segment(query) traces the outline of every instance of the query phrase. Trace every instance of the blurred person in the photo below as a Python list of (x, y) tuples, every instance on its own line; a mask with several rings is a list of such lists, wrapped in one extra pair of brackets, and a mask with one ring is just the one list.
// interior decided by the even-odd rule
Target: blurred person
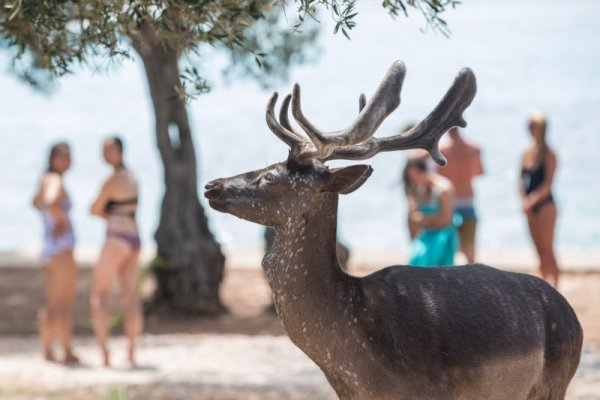
[[(412, 149), (405, 150), (405, 157), (408, 159), (421, 159), (426, 162), (427, 169), (433, 172), (436, 168), (436, 165), (432, 158), (429, 155), (428, 151), (423, 149), (416, 148)], [(401, 129), (400, 133), (405, 133), (409, 131), (417, 125), (413, 123), (409, 123)]]
[(472, 182), (475, 177), (483, 175), (484, 171), (482, 166), (480, 148), (475, 144), (466, 140), (460, 135), (458, 127), (449, 129), (449, 134), (440, 146), (440, 150), (449, 162), (445, 167), (437, 168), (438, 173), (450, 180), (454, 188), (455, 196), (453, 205), (455, 213), (461, 215), (462, 223), (458, 228), (460, 243), (460, 248), (469, 263), (474, 263), (476, 251), (475, 244), (476, 234), (477, 216), (474, 205), (474, 194)]
[(113, 167), (113, 173), (105, 180), (99, 193), (91, 208), (91, 213), (106, 220), (107, 226), (106, 241), (93, 271), (93, 279), (90, 299), (94, 331), (102, 352), (104, 366), (110, 365), (110, 356), (107, 343), (109, 334), (109, 307), (108, 300), (113, 282), (118, 278), (124, 317), (124, 331), (128, 341), (128, 362), (135, 366), (135, 346), (136, 340), (143, 330), (143, 317), (136, 287), (139, 274), (139, 258), (141, 245), (135, 216), (138, 202), (138, 185), (135, 175), (123, 163), (123, 141), (118, 137), (111, 137), (103, 142), (103, 156), (106, 162)]
[(454, 262), (454, 255), (457, 245), (456, 232), (453, 221), (453, 188), (450, 181), (438, 174), (428, 169), (426, 161), (421, 158), (407, 159), (403, 174), (405, 193), (408, 201), (409, 215), (409, 229), (411, 237), (411, 255), (408, 264), (422, 267), (445, 266), (452, 266)]
[(557, 216), (557, 208), (552, 195), (552, 186), (557, 164), (557, 158), (554, 151), (547, 145), (546, 140), (547, 122), (545, 116), (539, 112), (534, 112), (529, 118), (528, 128), (533, 140), (522, 156), (519, 190), (522, 202), (522, 208), (527, 218), (530, 233), (539, 258), (541, 277), (557, 289), (560, 271), (555, 256), (553, 246), (554, 233)]
[(44, 240), (42, 254), (42, 263), (45, 276), (45, 289), (46, 303), (38, 312), (39, 333), (45, 360), (50, 361), (56, 360), (52, 347), (54, 339), (58, 338), (62, 345), (64, 354), (63, 362), (68, 363), (75, 363), (79, 362), (72, 349), (72, 342), (71, 308), (76, 292), (76, 286), (77, 268), (73, 253), (75, 238), (69, 215), (71, 203), (64, 185), (63, 175), (69, 168), (71, 164), (70, 148), (67, 143), (61, 142), (52, 146), (50, 150), (47, 169), (42, 178), (33, 200), (34, 207), (41, 211), (44, 225)]

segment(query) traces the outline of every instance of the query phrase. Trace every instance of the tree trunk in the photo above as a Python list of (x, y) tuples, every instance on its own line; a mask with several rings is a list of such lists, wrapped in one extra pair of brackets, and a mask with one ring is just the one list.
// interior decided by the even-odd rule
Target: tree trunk
[(177, 95), (175, 88), (180, 87), (178, 61), (179, 55), (176, 49), (171, 49), (163, 44), (147, 42), (135, 48), (143, 60), (156, 117), (156, 138), (164, 168), (165, 193), (162, 202), (159, 226), (155, 234), (157, 245), (157, 260), (154, 270), (158, 286), (154, 296), (147, 308), (150, 313), (186, 315), (215, 315), (226, 311), (219, 299), (219, 287), (223, 277), (224, 257), (208, 226), (204, 210), (199, 201), (197, 190), (197, 171), (195, 152), (185, 104)]

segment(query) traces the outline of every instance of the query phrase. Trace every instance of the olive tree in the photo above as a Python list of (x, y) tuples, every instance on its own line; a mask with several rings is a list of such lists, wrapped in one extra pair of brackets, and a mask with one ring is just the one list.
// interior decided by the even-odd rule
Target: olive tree
[[(203, 59), (206, 47), (219, 47), (228, 52), (235, 69), (255, 78), (265, 85), (285, 76), (290, 66), (304, 61), (306, 45), (315, 41), (318, 29), (305, 25), (308, 19), (319, 20), (319, 10), (335, 19), (335, 30), (349, 37), (349, 31), (355, 27), (356, 0), (114, 0), (110, 1), (84, 0), (5, 0), (0, 7), (0, 46), (10, 53), (12, 71), (33, 86), (41, 88), (50, 81), (72, 72), (75, 64), (98, 68), (136, 56), (143, 62), (155, 116), (155, 135), (164, 170), (165, 190), (156, 234), (157, 254), (154, 270), (158, 279), (158, 287), (150, 309), (172, 313), (192, 315), (221, 313), (224, 309), (219, 299), (219, 287), (223, 276), (224, 256), (208, 226), (206, 216), (197, 194), (197, 161), (186, 106), (187, 100), (207, 91), (208, 86), (201, 72), (193, 66), (195, 59)], [(446, 33), (446, 24), (438, 15), (458, 2), (450, 0), (383, 0), (382, 5), (393, 17), (414, 8), (424, 15), (429, 25)]]

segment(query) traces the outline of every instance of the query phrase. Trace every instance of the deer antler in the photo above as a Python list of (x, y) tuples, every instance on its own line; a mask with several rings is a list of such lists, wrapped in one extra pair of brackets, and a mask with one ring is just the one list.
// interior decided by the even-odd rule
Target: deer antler
[(291, 98), (291, 94), (285, 97), (280, 112), (280, 122), (275, 118), (274, 111), (278, 96), (278, 92), (274, 92), (267, 105), (266, 112), (266, 121), (268, 126), (273, 133), (290, 147), (290, 158), (302, 164), (310, 164), (317, 156), (317, 152), (313, 143), (302, 136), (292, 128), (287, 116), (287, 112)]
[(319, 152), (319, 158), (323, 159), (329, 156), (336, 147), (352, 145), (362, 142), (372, 136), (386, 117), (400, 105), (400, 93), (406, 70), (403, 62), (397, 60), (392, 65), (373, 96), (350, 126), (341, 132), (335, 132), (325, 133), (316, 128), (304, 115), (301, 108), (301, 100), (300, 85), (294, 84), (292, 104), (292, 114), (297, 122), (308, 135)]
[(289, 131), (293, 133), (302, 141), (306, 141), (303, 136), (299, 133), (295, 131), (290, 122), (288, 116), (289, 105), (293, 96), (289, 93), (284, 99), (280, 109), (279, 120), (282, 126), (286, 128)]
[(362, 94), (359, 97), (359, 113), (363, 110), (366, 104), (366, 97), (364, 93), (360, 93)]
[(474, 73), (469, 68), (465, 68), (460, 71), (453, 84), (436, 108), (422, 121), (410, 130), (394, 136), (382, 138), (372, 138), (362, 143), (352, 146), (337, 148), (323, 161), (337, 159), (360, 160), (369, 158), (380, 152), (420, 148), (427, 150), (435, 162), (442, 166), (446, 165), (446, 160), (437, 147), (441, 137), (446, 131), (455, 126), (465, 127), (466, 123), (462, 116), (463, 111), (471, 104), (476, 92), (476, 79)]
[[(427, 150), (436, 163), (444, 166), (447, 162), (437, 147), (439, 140), (446, 131), (455, 126), (466, 127), (462, 114), (472, 101), (476, 92), (476, 79), (473, 71), (466, 67), (460, 71), (452, 85), (436, 108), (422, 121), (407, 132), (384, 138), (376, 138), (372, 137), (381, 123), (400, 104), (400, 92), (406, 71), (402, 61), (396, 61), (392, 65), (374, 95), (368, 103), (363, 93), (359, 98), (359, 116), (348, 128), (340, 132), (324, 133), (317, 129), (303, 114), (300, 103), (300, 86), (296, 84), (293, 91), (293, 96), (287, 95), (280, 109), (279, 121), (275, 118), (274, 110), (278, 95), (274, 92), (267, 106), (266, 118), (269, 128), (283, 141), (291, 147), (290, 158), (300, 165), (307, 165), (316, 160), (323, 162), (336, 159), (359, 160), (370, 158), (380, 152), (420, 148)], [(291, 99), (292, 105), (292, 115), (308, 136), (309, 140), (293, 129), (288, 118), (288, 110)]]

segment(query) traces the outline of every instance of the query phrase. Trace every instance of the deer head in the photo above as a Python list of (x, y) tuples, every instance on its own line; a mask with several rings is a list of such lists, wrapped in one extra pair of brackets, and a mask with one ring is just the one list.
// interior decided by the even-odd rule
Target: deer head
[[(328, 161), (336, 159), (361, 160), (369, 158), (380, 152), (419, 148), (427, 150), (435, 162), (443, 166), (447, 162), (438, 149), (439, 138), (453, 126), (466, 127), (462, 114), (472, 101), (476, 92), (476, 78), (469, 68), (462, 69), (442, 100), (428, 116), (410, 130), (393, 136), (381, 138), (373, 137), (374, 133), (386, 117), (400, 105), (400, 93), (406, 70), (402, 61), (396, 61), (392, 65), (375, 93), (368, 102), (362, 94), (359, 99), (359, 116), (345, 129), (338, 132), (322, 132), (307, 119), (302, 111), (300, 86), (295, 84), (292, 95), (284, 97), (278, 120), (274, 115), (278, 94), (274, 93), (268, 103), (266, 110), (266, 122), (272, 132), (291, 148), (287, 161), (258, 170), (231, 177), (214, 180), (205, 186), (205, 195), (214, 209), (265, 225), (277, 227), (296, 216), (308, 215), (319, 206), (324, 196), (350, 193), (360, 187), (370, 175), (373, 169), (367, 165), (353, 165), (348, 167), (331, 169), (324, 164)], [(288, 116), (290, 102), (294, 118), (307, 136), (302, 135), (291, 126)]]

